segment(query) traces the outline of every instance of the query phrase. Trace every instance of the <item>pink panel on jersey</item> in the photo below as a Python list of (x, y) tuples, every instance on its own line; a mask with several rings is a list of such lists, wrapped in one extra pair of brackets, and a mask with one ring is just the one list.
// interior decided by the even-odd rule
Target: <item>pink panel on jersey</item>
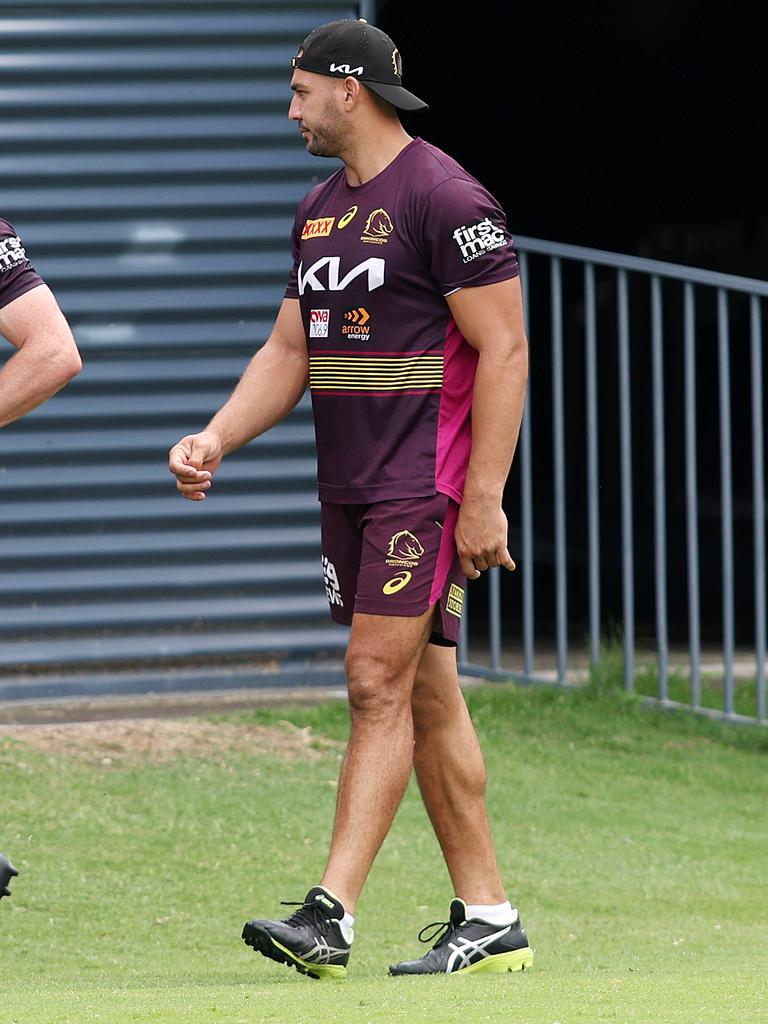
[(455, 540), (455, 532), (458, 516), (459, 506), (451, 501), (445, 513), (442, 531), (441, 542), (438, 554), (434, 578), (429, 600), (430, 607), (436, 603), (447, 588), (446, 583), (457, 556)]
[(471, 410), (478, 353), (464, 338), (452, 317), (447, 324), (444, 340), (444, 374), (439, 413), (437, 436), (435, 477), (437, 490), (448, 495), (461, 504), (471, 448)]

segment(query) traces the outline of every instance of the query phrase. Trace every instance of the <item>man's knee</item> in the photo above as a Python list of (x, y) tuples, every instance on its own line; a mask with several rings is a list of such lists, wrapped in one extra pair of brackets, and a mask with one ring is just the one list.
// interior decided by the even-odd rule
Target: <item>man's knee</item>
[(382, 653), (349, 649), (345, 661), (350, 710), (353, 717), (379, 718), (400, 714), (409, 707), (413, 675)]
[[(419, 736), (451, 724), (461, 710), (460, 696), (455, 687), (451, 685), (440, 685), (429, 671), (420, 666), (417, 670), (414, 681), (411, 700), (415, 733)], [(446, 684), (451, 682), (446, 680)]]

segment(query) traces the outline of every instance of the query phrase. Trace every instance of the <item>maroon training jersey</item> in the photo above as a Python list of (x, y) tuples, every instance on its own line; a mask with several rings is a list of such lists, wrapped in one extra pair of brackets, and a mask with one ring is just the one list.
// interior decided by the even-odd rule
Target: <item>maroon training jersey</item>
[(323, 502), (359, 504), (444, 493), (461, 502), (471, 445), (470, 418), (477, 354), (458, 331), (445, 297), (461, 288), (494, 283), (517, 276), (519, 268), (502, 209), (482, 185), (449, 156), (417, 137), (377, 176), (360, 186), (349, 186), (343, 168), (310, 192), (299, 206), (293, 232), (294, 265), (285, 295), (299, 299), (307, 337), (318, 460), (319, 496)]
[(30, 263), (21, 240), (13, 227), (5, 220), (0, 217), (0, 309), (28, 291), (44, 283)]

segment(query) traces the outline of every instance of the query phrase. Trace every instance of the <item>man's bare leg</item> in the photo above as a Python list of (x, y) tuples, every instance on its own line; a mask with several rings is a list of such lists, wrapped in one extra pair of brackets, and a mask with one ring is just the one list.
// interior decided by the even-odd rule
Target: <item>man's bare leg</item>
[(348, 912), (352, 913), (375, 856), (389, 829), (408, 782), (412, 770), (414, 733), (411, 706), (411, 695), (416, 669), (421, 659), (430, 633), (433, 613), (431, 609), (422, 616), (412, 618), (354, 614), (345, 663), (349, 696), (351, 732), (340, 775), (335, 820), (328, 862), (321, 884), (335, 894)]
[(486, 770), (478, 739), (459, 685), (455, 649), (427, 644), (417, 668), (412, 696), (415, 743), (413, 761), (422, 797), (442, 850), (456, 894), (469, 904), (496, 905), (507, 900), (496, 860), (485, 802)]

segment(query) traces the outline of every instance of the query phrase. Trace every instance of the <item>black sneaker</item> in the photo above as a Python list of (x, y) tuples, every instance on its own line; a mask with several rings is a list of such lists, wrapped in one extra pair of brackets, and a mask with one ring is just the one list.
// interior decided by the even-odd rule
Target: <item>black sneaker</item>
[(245, 943), (268, 958), (295, 968), (301, 973), (316, 979), (337, 979), (345, 976), (353, 935), (353, 930), (340, 925), (345, 912), (342, 904), (325, 889), (318, 886), (309, 891), (303, 903), (292, 903), (283, 901), (282, 905), (296, 906), (300, 908), (285, 920), (268, 920), (254, 919), (245, 924), (241, 935)]
[(11, 892), (8, 886), (12, 878), (17, 876), (18, 872), (4, 855), (0, 853), (0, 900), (4, 896), (10, 896)]
[(483, 971), (497, 973), (524, 970), (533, 964), (533, 953), (517, 916), (512, 924), (500, 926), (474, 919), (466, 921), (466, 906), (463, 900), (457, 898), (450, 903), (450, 921), (426, 926), (419, 934), (419, 941), (428, 942), (438, 936), (437, 941), (431, 950), (419, 959), (403, 962), (390, 966), (389, 973), (395, 975), (470, 973)]

